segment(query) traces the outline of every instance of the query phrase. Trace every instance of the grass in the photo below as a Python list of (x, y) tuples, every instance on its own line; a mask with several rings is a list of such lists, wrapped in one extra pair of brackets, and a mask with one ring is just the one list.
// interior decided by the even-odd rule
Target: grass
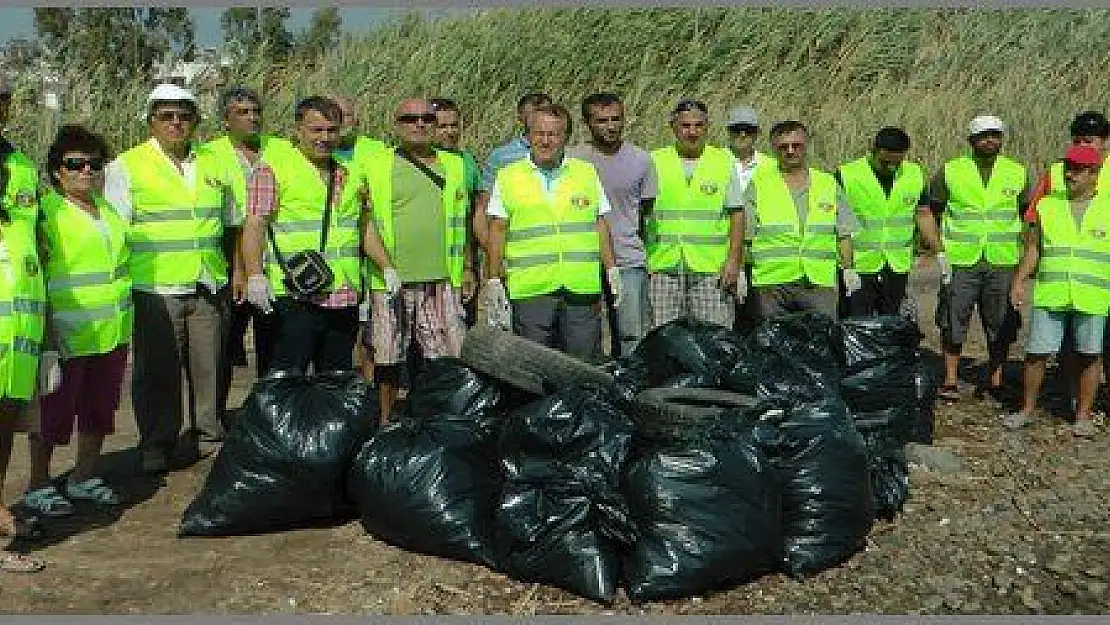
[[(626, 98), (630, 139), (651, 148), (671, 140), (666, 114), (680, 96), (704, 98), (711, 110), (712, 142), (724, 142), (722, 120), (731, 104), (751, 103), (765, 121), (798, 117), (811, 127), (813, 162), (827, 168), (865, 152), (876, 129), (887, 124), (904, 126), (914, 139), (913, 156), (932, 170), (963, 148), (966, 123), (977, 113), (990, 112), (1001, 116), (1011, 128), (1005, 151), (1038, 168), (1059, 155), (1067, 141), (1067, 124), (1075, 113), (1087, 109), (1106, 110), (1110, 77), (1110, 11), (1099, 9), (1053, 9), (1049, 10), (713, 8), (683, 9), (573, 9), (489, 9), (429, 22), (407, 14), (359, 37), (348, 36), (313, 67), (268, 68), (257, 55), (232, 71), (229, 80), (264, 90), (268, 128), (285, 133), (292, 127), (292, 108), (298, 97), (321, 92), (353, 93), (362, 105), (364, 131), (374, 135), (388, 134), (392, 109), (401, 97), (446, 95), (459, 101), (469, 126), (463, 140), (481, 154), (512, 133), (516, 98), (527, 90), (546, 90), (576, 113), (580, 99), (594, 90), (614, 90)], [(95, 75), (74, 80), (62, 121), (81, 121), (106, 134), (117, 149), (145, 139), (146, 128), (139, 118), (148, 84), (136, 79), (117, 91), (99, 88), (103, 78)], [(43, 154), (53, 125), (38, 106), (22, 100), (14, 106), (9, 135), (34, 158)], [(207, 97), (203, 135), (219, 132), (212, 97)], [(585, 138), (581, 124), (576, 124), (576, 137)]]

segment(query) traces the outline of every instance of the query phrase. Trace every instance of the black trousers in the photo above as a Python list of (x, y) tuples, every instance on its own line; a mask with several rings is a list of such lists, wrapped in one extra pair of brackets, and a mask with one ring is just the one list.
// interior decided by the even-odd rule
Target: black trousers
[[(896, 273), (886, 264), (879, 272), (871, 274), (860, 273), (861, 288), (850, 297), (842, 296), (841, 317), (863, 317), (877, 315), (899, 315), (901, 304), (906, 294), (909, 273)], [(846, 292), (841, 282), (841, 294)]]
[(357, 305), (334, 309), (322, 307), (290, 297), (285, 296), (276, 298), (273, 312), (274, 320), (273, 331), (271, 335), (271, 370), (307, 374), (310, 363), (315, 373), (353, 370), (353, 351), (359, 326)]

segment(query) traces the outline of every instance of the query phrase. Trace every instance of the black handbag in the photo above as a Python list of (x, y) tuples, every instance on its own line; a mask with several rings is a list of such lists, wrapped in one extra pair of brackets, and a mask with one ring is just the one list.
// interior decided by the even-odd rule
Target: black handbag
[(324, 256), (332, 206), (335, 168), (335, 164), (333, 159), (329, 164), (326, 200), (322, 220), (322, 229), (319, 250), (302, 250), (284, 258), (277, 246), (272, 224), (269, 228), (270, 240), (275, 257), (283, 272), (283, 283), (290, 294), (304, 298), (309, 298), (329, 293), (334, 282), (334, 274)]

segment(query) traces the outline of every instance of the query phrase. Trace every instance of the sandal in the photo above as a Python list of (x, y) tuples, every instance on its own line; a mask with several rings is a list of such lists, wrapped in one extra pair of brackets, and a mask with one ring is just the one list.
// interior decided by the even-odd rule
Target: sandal
[(120, 496), (112, 489), (106, 485), (102, 478), (93, 477), (80, 482), (67, 482), (65, 487), (66, 495), (69, 499), (77, 501), (86, 501), (101, 505), (117, 505), (122, 502)]
[(24, 507), (46, 517), (64, 517), (74, 514), (74, 508), (71, 502), (64, 498), (61, 494), (53, 485), (50, 485), (24, 494), (20, 502)]
[(937, 392), (937, 397), (942, 400), (948, 402), (956, 402), (961, 399), (958, 387), (954, 384), (949, 384), (947, 385), (942, 385)]
[(0, 550), (0, 571), (23, 573), (33, 573), (41, 571), (46, 567), (45, 563), (40, 560), (25, 555), (10, 551), (4, 550)]

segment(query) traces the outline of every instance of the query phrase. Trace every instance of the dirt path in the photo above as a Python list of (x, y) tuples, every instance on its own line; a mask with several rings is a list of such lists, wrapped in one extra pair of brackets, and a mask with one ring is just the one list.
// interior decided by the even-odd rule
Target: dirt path
[[(877, 524), (868, 549), (843, 566), (802, 583), (776, 576), (702, 599), (634, 606), (623, 600), (609, 609), (554, 589), (515, 582), (481, 567), (408, 553), (366, 537), (359, 524), (229, 539), (177, 539), (175, 529), (183, 511), (200, 486), (212, 461), (206, 459), (159, 482), (133, 477), (135, 430), (128, 396), (117, 419), (118, 433), (109, 439), (108, 475), (127, 495), (128, 503), (112, 515), (83, 515), (51, 527), (51, 539), (37, 552), (50, 566), (39, 575), (0, 574), (0, 611), (19, 613), (256, 613), (482, 614), (588, 613), (675, 614), (850, 612), (1001, 613), (1102, 613), (1110, 609), (1110, 503), (1110, 436), (1104, 433), (1094, 441), (1079, 443), (1066, 434), (1064, 422), (1056, 418), (1019, 433), (1004, 432), (997, 424), (998, 407), (972, 399), (937, 411), (936, 444), (957, 454), (966, 469), (948, 475), (914, 468), (910, 503), (895, 524)], [(914, 280), (927, 346), (937, 346), (932, 320), (935, 283), (930, 275)], [(26, 445), (19, 438), (9, 477), (7, 501), (26, 483)], [(247, 390), (249, 370), (241, 369), (230, 404), (237, 405)], [(982, 333), (974, 331), (968, 355), (982, 357)], [(59, 450), (56, 468), (69, 466), (70, 450)], [(1008, 372), (1015, 385), (1018, 362)]]

